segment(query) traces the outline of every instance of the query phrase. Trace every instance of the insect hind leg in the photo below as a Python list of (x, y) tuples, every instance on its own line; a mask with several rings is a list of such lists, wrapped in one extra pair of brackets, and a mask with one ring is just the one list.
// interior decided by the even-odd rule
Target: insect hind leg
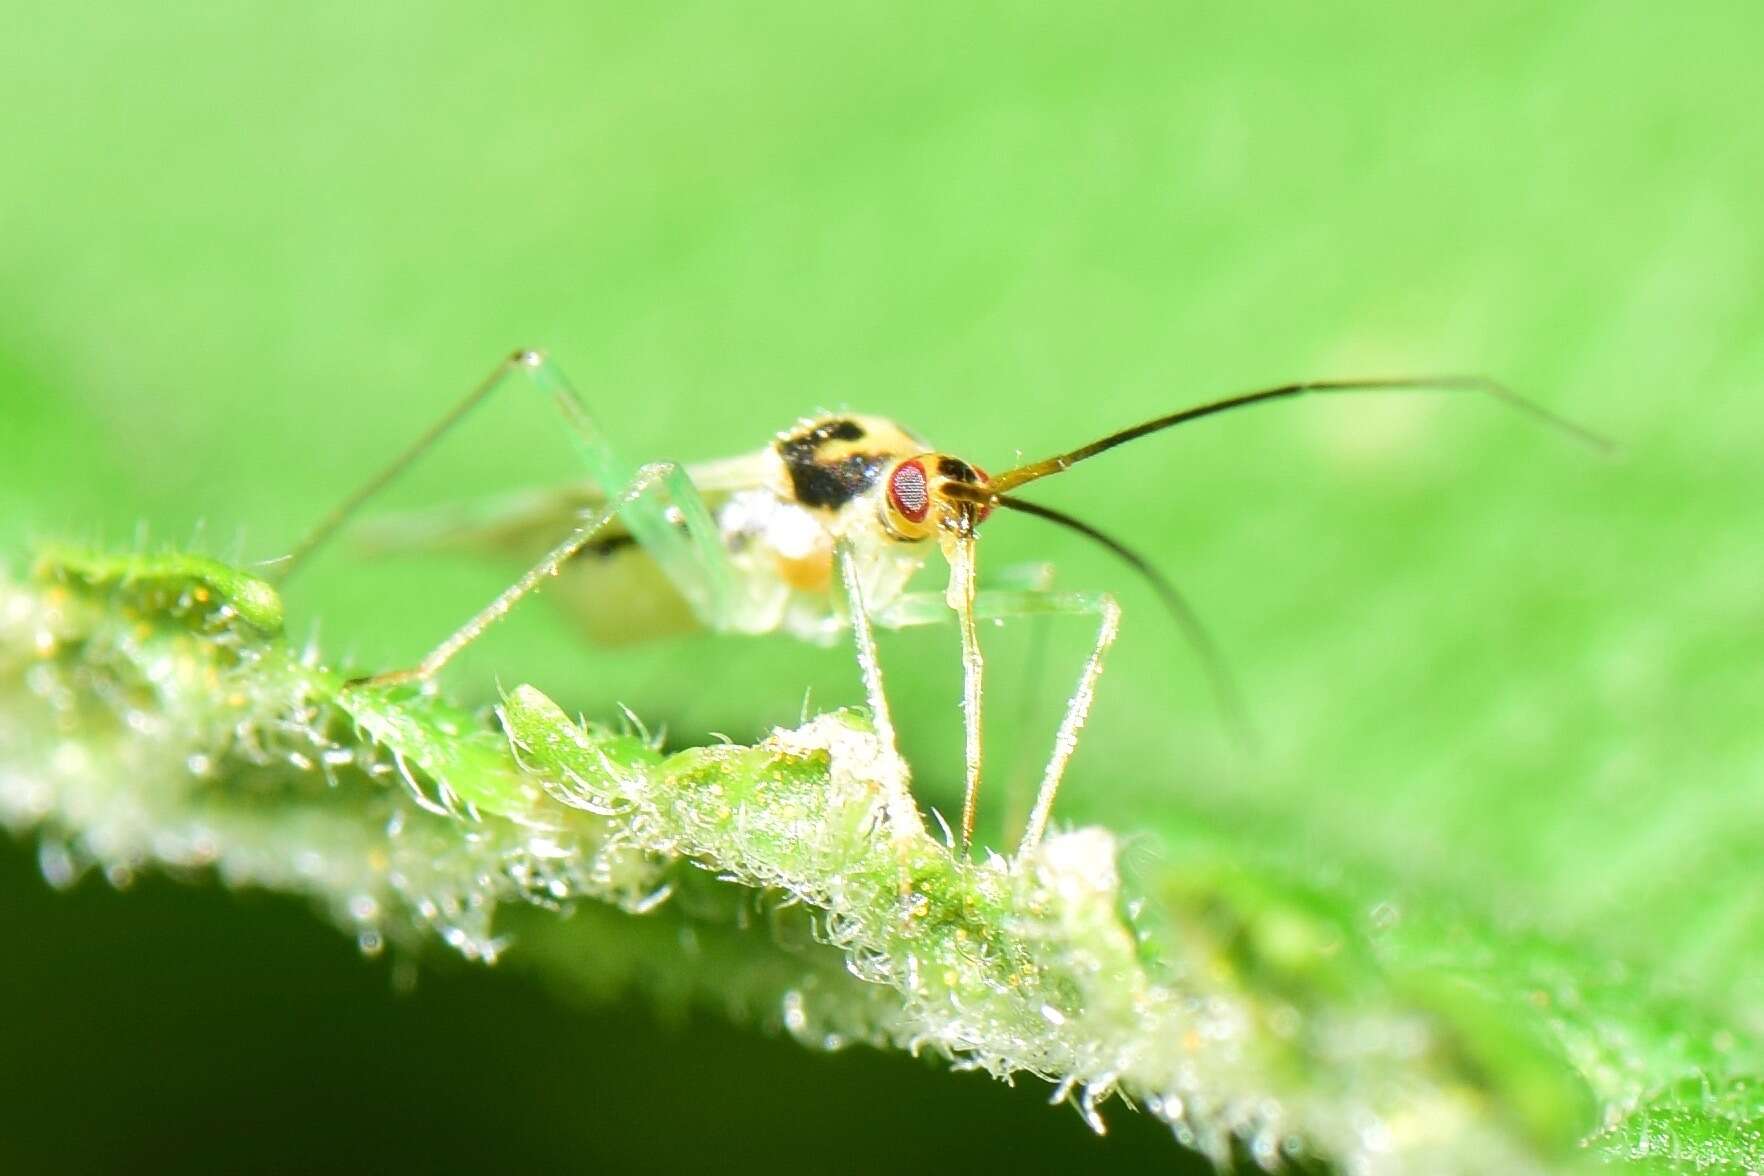
[[(550, 358), (538, 350), (513, 351), (407, 448), (332, 509), (281, 559), (271, 575), (284, 582), (347, 524), (365, 504), (392, 483), (482, 405), (513, 381), (523, 382), (556, 404), (592, 482), (612, 503), (638, 478), (638, 470), (620, 456), (594, 422), (585, 402)], [(615, 509), (627, 529), (652, 555), (708, 628), (725, 628), (734, 603), (733, 576), (713, 519), (685, 471), (671, 466), (659, 478), (666, 500), (644, 495)]]
[(430, 426), (410, 445), (338, 503), (295, 543), (287, 554), (272, 561), (271, 578), (279, 582), (287, 580), (319, 550), (338, 534), (366, 503), (385, 489), (506, 384), (511, 377), (532, 367), (531, 358), (539, 353), (528, 351), (517, 351), (507, 356), (457, 403)]
[(636, 503), (680, 478), (682, 471), (674, 463), (654, 463), (641, 468), (628, 487), (591, 513), (571, 534), (437, 646), (414, 667), (355, 680), (349, 685), (382, 687), (425, 682), (441, 671), (450, 661), (548, 579), (555, 576), (616, 517)]

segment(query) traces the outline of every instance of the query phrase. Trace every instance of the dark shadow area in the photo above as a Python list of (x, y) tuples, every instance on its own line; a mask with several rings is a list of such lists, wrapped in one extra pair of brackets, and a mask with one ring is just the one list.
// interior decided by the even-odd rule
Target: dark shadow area
[(1070, 1110), (1045, 1106), (1047, 1086), (1030, 1080), (1013, 1089), (976, 1075), (946, 1073), (939, 1064), (860, 1049), (825, 1056), (700, 1015), (669, 1025), (636, 998), (593, 1011), (561, 1006), (512, 965), (487, 970), (445, 960), (423, 969), (413, 992), (395, 992), (388, 964), (368, 961), (300, 901), (147, 877), (121, 895), (95, 876), (60, 894), (43, 884), (28, 845), (8, 840), (0, 851), (6, 957), (0, 968), (0, 1069), (7, 1092), (0, 1105), (6, 1170), (71, 1172), (256, 1170), (413, 1171), (839, 1170), (843, 1172), (1000, 1169), (1021, 1173), (1107, 1169), (1210, 1172), (1156, 1121), (1111, 1105), (1109, 1136), (1097, 1139)]

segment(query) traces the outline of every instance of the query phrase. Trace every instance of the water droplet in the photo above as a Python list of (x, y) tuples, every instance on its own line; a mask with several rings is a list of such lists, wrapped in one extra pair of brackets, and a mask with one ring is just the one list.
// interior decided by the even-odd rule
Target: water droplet
[(785, 1028), (794, 1035), (801, 1036), (806, 1032), (808, 1021), (803, 995), (799, 990), (791, 989), (785, 993), (782, 1002), (782, 1014)]
[(64, 843), (46, 839), (39, 846), (38, 855), (39, 867), (47, 883), (57, 889), (66, 889), (77, 880), (79, 870), (72, 855)]

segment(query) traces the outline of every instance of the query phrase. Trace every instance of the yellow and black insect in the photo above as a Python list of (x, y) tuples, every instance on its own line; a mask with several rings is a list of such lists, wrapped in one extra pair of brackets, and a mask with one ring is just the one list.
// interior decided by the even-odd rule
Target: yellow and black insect
[[(689, 625), (753, 634), (783, 632), (823, 644), (851, 632), (874, 724), (885, 748), (896, 747), (873, 631), (956, 621), (961, 636), (966, 782), (959, 834), (964, 851), (971, 843), (983, 758), (983, 656), (976, 621), (1054, 614), (1091, 617), (1097, 624), (1094, 642), (1065, 709), (1018, 852), (1040, 842), (1120, 622), (1120, 608), (1108, 591), (1055, 591), (1048, 585), (979, 590), (975, 541), (979, 527), (1000, 509), (1046, 520), (1098, 542), (1147, 577), (1198, 651), (1225, 710), (1241, 724), (1242, 707), (1216, 648), (1172, 583), (1129, 547), (1081, 519), (1017, 496), (1017, 490), (1133, 440), (1224, 411), (1308, 393), (1464, 391), (1491, 397), (1579, 440), (1604, 448), (1603, 439), (1484, 378), (1466, 377), (1304, 381), (1229, 397), (1145, 421), (1054, 456), (990, 474), (978, 465), (940, 451), (888, 418), (853, 414), (824, 415), (799, 422), (754, 453), (705, 463), (626, 465), (594, 426), (581, 400), (544, 355), (527, 350), (513, 354), (415, 444), (327, 516), (281, 565), (284, 576), (460, 419), (515, 377), (551, 396), (566, 417), (590, 474), (584, 485), (539, 490), (380, 527), (383, 541), (400, 545), (546, 550), (530, 570), (412, 668), (366, 680), (379, 686), (427, 680), (539, 585), (582, 563), (617, 564), (627, 578), (617, 586), (596, 578), (584, 613), (607, 640), (627, 640)], [(915, 590), (909, 584), (935, 550), (944, 557), (950, 573), (942, 592)], [(603, 559), (634, 545), (649, 559)]]

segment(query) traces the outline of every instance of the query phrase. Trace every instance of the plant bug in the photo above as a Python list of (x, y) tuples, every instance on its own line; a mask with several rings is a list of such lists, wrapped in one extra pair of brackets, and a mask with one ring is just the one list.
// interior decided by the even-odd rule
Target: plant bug
[[(561, 411), (588, 470), (589, 483), (382, 527), (394, 545), (510, 546), (518, 537), (566, 533), (529, 570), (411, 668), (361, 680), (366, 687), (426, 682), (521, 600), (586, 553), (638, 546), (662, 578), (645, 591), (675, 593), (682, 617), (712, 630), (758, 634), (782, 632), (823, 644), (851, 631), (876, 734), (887, 749), (896, 747), (874, 632), (957, 620), (961, 644), (965, 772), (959, 845), (971, 848), (982, 765), (983, 658), (976, 622), (1050, 614), (1091, 617), (1097, 625), (1093, 646), (1065, 708), (1017, 853), (1038, 845), (1120, 624), (1121, 610), (1110, 592), (1055, 592), (1046, 586), (981, 590), (976, 586), (978, 528), (1000, 510), (1041, 518), (1089, 538), (1147, 577), (1200, 655), (1224, 710), (1242, 727), (1242, 707), (1219, 652), (1173, 584), (1132, 549), (1082, 520), (1017, 496), (1016, 490), (1129, 442), (1198, 419), (1258, 403), (1313, 393), (1393, 391), (1474, 392), (1501, 402), (1601, 450), (1609, 442), (1482, 377), (1446, 377), (1302, 381), (1211, 401), (1116, 431), (1072, 450), (995, 473), (935, 448), (887, 418), (840, 412), (801, 420), (756, 453), (696, 465), (626, 464), (596, 428), (583, 402), (551, 360), (538, 351), (516, 351), (411, 446), (335, 508), (280, 562), (284, 580), (370, 499), (497, 390), (518, 379), (551, 399)], [(936, 549), (950, 570), (943, 592), (911, 590), (909, 583)]]

